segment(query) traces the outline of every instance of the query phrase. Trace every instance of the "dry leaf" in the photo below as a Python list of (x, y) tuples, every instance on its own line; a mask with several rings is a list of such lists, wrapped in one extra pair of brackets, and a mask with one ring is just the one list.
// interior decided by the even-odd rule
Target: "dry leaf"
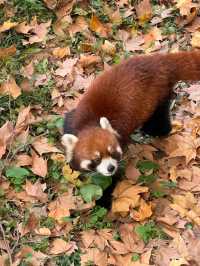
[(16, 134), (18, 134), (24, 130), (26, 129), (29, 124), (30, 112), (30, 106), (23, 108), (19, 111), (19, 113), (15, 127)]
[(41, 157), (39, 157), (34, 151), (32, 154), (32, 167), (31, 169), (33, 173), (39, 176), (44, 177), (47, 175), (47, 160), (45, 160)]
[(140, 203), (139, 210), (137, 211), (133, 210), (130, 215), (135, 221), (143, 221), (148, 218), (151, 217), (152, 213), (151, 204), (147, 204), (142, 198), (140, 201)]
[(45, 227), (41, 227), (37, 229), (35, 229), (35, 233), (39, 235), (46, 236), (50, 236), (51, 234), (51, 232), (49, 228)]
[(13, 136), (14, 132), (13, 126), (11, 122), (7, 121), (9, 122), (6, 122), (0, 129), (0, 160), (4, 154), (5, 154), (7, 146), (11, 140)]
[(72, 170), (68, 164), (66, 165), (64, 165), (62, 169), (63, 177), (64, 175), (65, 179), (73, 184), (77, 184), (77, 181), (79, 180), (77, 180), (80, 175), (80, 172)]
[(19, 154), (16, 158), (16, 166), (27, 166), (32, 165), (32, 160), (31, 156), (30, 156), (26, 154)]
[(101, 62), (101, 58), (100, 56), (92, 55), (81, 55), (80, 58), (79, 62), (83, 67), (87, 67), (87, 66), (91, 65), (95, 64), (94, 65)]
[(138, 18), (140, 23), (142, 24), (150, 20), (152, 16), (152, 9), (151, 5), (150, 0), (143, 0), (136, 6), (136, 10), (137, 16)]
[(22, 224), (19, 224), (18, 228), (21, 235), (21, 237), (22, 237), (28, 233), (34, 231), (38, 225), (38, 221), (39, 222), (37, 217), (36, 217), (34, 213), (30, 213), (30, 214), (27, 221), (26, 221), (25, 225), (21, 223)]
[(31, 182), (27, 180), (25, 185), (23, 186), (28, 196), (30, 196), (44, 203), (47, 202), (48, 198), (48, 196), (44, 191), (46, 188), (46, 184), (41, 184), (39, 180), (37, 180), (33, 185)]
[(108, 35), (108, 31), (107, 27), (102, 24), (98, 18), (99, 17), (97, 17), (94, 15), (92, 15), (92, 17), (90, 21), (90, 24), (89, 25), (91, 30), (98, 34), (102, 37), (105, 37), (105, 39)]
[(72, 242), (67, 242), (61, 239), (55, 239), (52, 243), (52, 247), (50, 249), (50, 254), (57, 255), (63, 253), (70, 255), (76, 250), (79, 248), (76, 245), (76, 243), (71, 241)]
[(75, 65), (77, 61), (77, 59), (75, 58), (71, 59), (66, 59), (61, 65), (60, 63), (60, 67), (55, 71), (55, 75), (63, 77), (65, 77), (65, 76), (70, 74), (71, 75), (73, 71)]
[(180, 11), (180, 14), (183, 16), (189, 16), (191, 12), (192, 7), (193, 8), (197, 8), (198, 6), (198, 4), (193, 3), (192, 0), (176, 0), (177, 3), (176, 6)]
[(107, 265), (107, 254), (104, 252), (100, 251), (96, 248), (89, 248), (91, 249), (87, 249), (85, 253), (81, 255), (81, 265), (86, 265), (86, 263), (91, 262), (92, 262), (96, 265), (99, 266), (103, 266)]
[(19, 23), (15, 22), (11, 22), (11, 20), (9, 20), (5, 21), (1, 26), (0, 24), (0, 33), (3, 32), (4, 32), (14, 27)]
[(107, 40), (105, 40), (104, 44), (101, 45), (101, 49), (106, 53), (110, 55), (114, 55), (116, 52), (116, 48), (114, 44)]
[(52, 53), (55, 57), (61, 58), (65, 58), (63, 57), (70, 55), (70, 48), (68, 47), (57, 47), (56, 49), (55, 47)]
[(44, 137), (39, 137), (41, 138), (36, 138), (34, 142), (32, 144), (36, 151), (41, 155), (46, 153), (50, 153), (54, 152), (56, 153), (60, 153), (61, 151), (54, 146), (53, 145), (53, 144), (48, 143), (48, 139)]
[(60, 196), (54, 201), (50, 202), (49, 207), (48, 205), (49, 212), (50, 210), (49, 217), (55, 218), (53, 219), (57, 220), (61, 225), (64, 221), (63, 220), (64, 217), (69, 217), (70, 215), (70, 210), (76, 209), (75, 208), (75, 197), (67, 193), (65, 193)]
[(19, 96), (21, 95), (21, 90), (19, 86), (18, 86), (13, 78), (11, 78), (7, 81), (6, 81), (0, 85), (0, 94), (6, 94), (10, 95), (15, 99)]
[(16, 51), (16, 49), (15, 45), (13, 45), (7, 48), (0, 48), (0, 59), (3, 59), (9, 56), (15, 55)]

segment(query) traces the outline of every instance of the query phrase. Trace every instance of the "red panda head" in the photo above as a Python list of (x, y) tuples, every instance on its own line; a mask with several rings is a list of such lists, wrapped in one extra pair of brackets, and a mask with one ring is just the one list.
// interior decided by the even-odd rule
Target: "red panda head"
[(74, 170), (78, 170), (94, 171), (98, 172), (106, 176), (110, 176), (114, 174), (118, 167), (118, 162), (120, 161), (122, 154), (122, 150), (118, 141), (117, 136), (117, 132), (113, 129), (106, 117), (102, 117), (100, 120), (100, 127), (89, 127), (79, 132), (78, 137), (68, 134), (63, 135), (62, 140), (62, 144), (64, 145), (66, 152), (66, 159)]

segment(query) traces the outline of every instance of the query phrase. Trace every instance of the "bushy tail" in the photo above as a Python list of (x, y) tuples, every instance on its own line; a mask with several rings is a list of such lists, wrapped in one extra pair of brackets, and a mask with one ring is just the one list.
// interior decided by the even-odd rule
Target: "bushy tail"
[(172, 77), (173, 77), (175, 82), (180, 81), (199, 81), (200, 79), (200, 51), (192, 51), (188, 52), (184, 51), (183, 52), (173, 53), (167, 55), (168, 63), (171, 70)]

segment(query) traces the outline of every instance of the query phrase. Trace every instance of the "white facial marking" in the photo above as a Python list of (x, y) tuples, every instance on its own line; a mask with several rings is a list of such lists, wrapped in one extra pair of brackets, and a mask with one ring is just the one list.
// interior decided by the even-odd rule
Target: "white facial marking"
[(117, 152), (118, 152), (122, 154), (122, 150), (120, 146), (117, 146), (117, 150), (116, 148)]
[[(98, 172), (104, 175), (105, 176), (109, 176), (113, 175), (116, 171), (118, 166), (117, 162), (118, 161), (110, 157), (108, 157), (103, 159), (102, 159), (101, 163), (98, 165), (96, 169), (97, 171)], [(109, 167), (111, 167), (114, 169), (111, 171), (109, 171)]]
[(111, 146), (108, 146), (108, 151), (111, 152), (112, 148)]
[(83, 169), (88, 170), (90, 169), (88, 167), (91, 162), (90, 160), (84, 160), (80, 163), (80, 167)]
[(76, 144), (78, 140), (79, 139), (75, 136), (71, 134), (64, 134), (61, 139), (62, 144), (65, 148), (66, 152), (66, 161), (69, 162), (70, 162), (73, 156), (73, 152)]

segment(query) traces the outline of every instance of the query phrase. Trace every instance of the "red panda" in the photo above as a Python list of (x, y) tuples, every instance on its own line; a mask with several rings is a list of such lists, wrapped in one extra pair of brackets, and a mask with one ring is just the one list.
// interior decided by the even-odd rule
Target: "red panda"
[(171, 129), (169, 110), (170, 102), (173, 87), (179, 80), (188, 81), (195, 81), (200, 80), (200, 51), (192, 51), (190, 52), (182, 52), (167, 54), (159, 54), (135, 56), (128, 59), (119, 64), (112, 67), (96, 78), (90, 87), (85, 93), (79, 103), (76, 109), (66, 115), (64, 129), (64, 134), (62, 137), (62, 143), (66, 150), (66, 160), (71, 163), (72, 168), (77, 170), (96, 171), (106, 176), (114, 175), (118, 167), (118, 163), (121, 158), (123, 145), (129, 141), (129, 136), (136, 129), (141, 127), (144, 132), (153, 136), (163, 136), (168, 134)]

